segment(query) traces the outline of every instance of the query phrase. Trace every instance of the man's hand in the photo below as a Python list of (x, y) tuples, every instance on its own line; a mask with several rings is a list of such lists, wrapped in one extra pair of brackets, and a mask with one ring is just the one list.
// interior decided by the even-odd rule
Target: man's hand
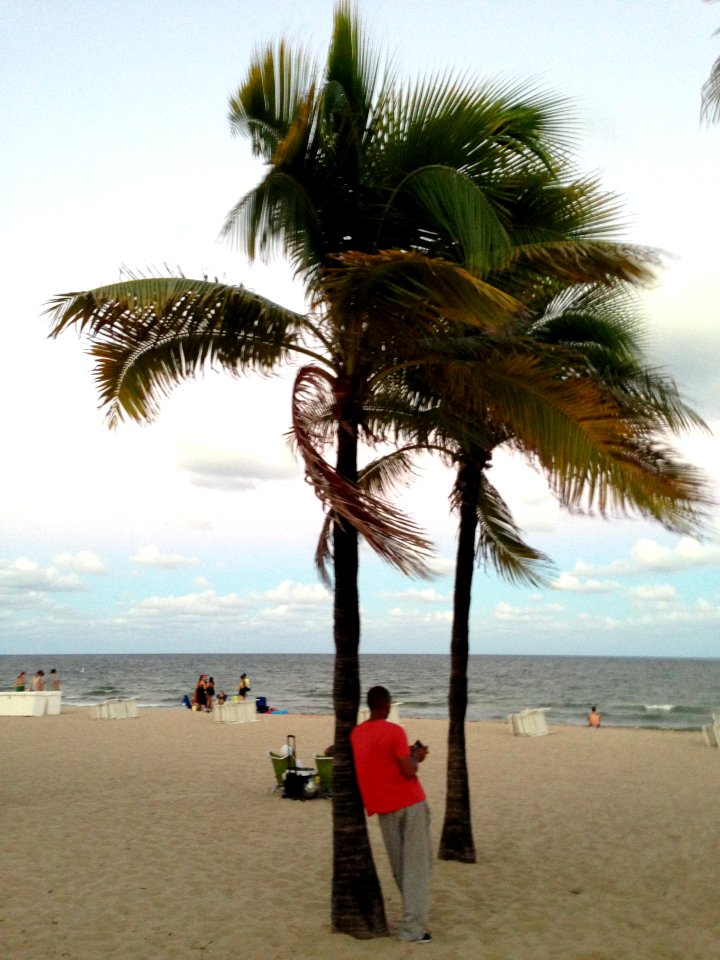
[(410, 752), (408, 756), (398, 759), (400, 770), (404, 777), (408, 779), (415, 778), (418, 764), (424, 760), (428, 752), (428, 748), (418, 741), (410, 747)]
[(411, 746), (411, 754), (415, 759), (419, 763), (423, 762), (429, 752), (429, 748), (418, 740)]

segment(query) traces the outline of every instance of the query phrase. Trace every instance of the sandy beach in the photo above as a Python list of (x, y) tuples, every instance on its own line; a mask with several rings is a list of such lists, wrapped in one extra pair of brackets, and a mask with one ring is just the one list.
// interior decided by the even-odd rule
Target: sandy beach
[[(272, 794), (273, 772), (266, 751), (279, 748), (289, 733), (296, 735), (299, 758), (309, 761), (332, 741), (332, 717), (271, 715), (251, 724), (222, 724), (188, 711), (145, 710), (134, 720), (92, 720), (89, 708), (76, 708), (51, 718), (0, 717), (4, 769), (1, 788), (0, 954), (7, 960), (154, 960), (240, 956), (250, 960), (350, 960), (415, 954), (420, 947), (391, 940), (356, 941), (330, 932), (331, 801), (293, 802)], [(700, 733), (556, 727), (544, 738), (512, 738), (505, 724), (468, 724), (468, 747), (478, 863), (473, 865), (437, 862), (433, 878), (431, 918), (434, 942), (422, 949), (446, 960), (716, 960), (720, 954), (720, 864), (716, 807), (720, 769), (720, 751), (706, 748)], [(422, 773), (438, 836), (443, 814), (446, 723), (402, 718), (411, 741), (418, 737), (432, 747)], [(375, 819), (370, 820), (370, 833), (391, 929), (397, 926), (400, 906)]]

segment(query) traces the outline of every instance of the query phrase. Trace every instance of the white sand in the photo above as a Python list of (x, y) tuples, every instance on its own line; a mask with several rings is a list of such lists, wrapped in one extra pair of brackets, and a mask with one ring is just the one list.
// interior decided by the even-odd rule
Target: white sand
[[(0, 858), (0, 956), (5, 960), (173, 960), (242, 957), (246, 960), (326, 960), (415, 955), (418, 950), (449, 960), (716, 960), (720, 957), (720, 866), (717, 811), (720, 752), (703, 746), (702, 734), (556, 727), (548, 738), (514, 738), (503, 724), (467, 725), (477, 865), (437, 862), (433, 880), (431, 922), (435, 942), (422, 948), (389, 940), (358, 941), (330, 933), (331, 801), (290, 802), (270, 793), (274, 778), (267, 753), (295, 734), (301, 759), (309, 761), (332, 741), (332, 717), (269, 716), (254, 724), (226, 725), (187, 711), (142, 711), (136, 720), (93, 720), (85, 709), (42, 718), (0, 718), (3, 758)], [(430, 743), (431, 753), (421, 770), (438, 835), (443, 818), (446, 723), (403, 719), (410, 738)], [(369, 826), (390, 924), (397, 926), (400, 906), (375, 820)]]

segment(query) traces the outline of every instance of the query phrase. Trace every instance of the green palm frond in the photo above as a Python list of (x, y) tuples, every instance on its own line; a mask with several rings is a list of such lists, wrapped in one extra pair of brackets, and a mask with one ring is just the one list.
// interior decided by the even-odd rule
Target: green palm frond
[(52, 320), (51, 337), (56, 337), (71, 325), (91, 340), (90, 354), (95, 358), (95, 377), (102, 406), (112, 427), (127, 417), (137, 420), (151, 420), (157, 415), (159, 401), (181, 380), (196, 376), (207, 365), (216, 365), (234, 374), (249, 368), (268, 372), (301, 348), (297, 338), (306, 318), (244, 288), (184, 278), (146, 278), (114, 284), (81, 293), (69, 293), (53, 298), (46, 311)]
[(301, 49), (293, 50), (282, 40), (275, 46), (269, 45), (255, 54), (245, 79), (230, 100), (228, 118), (234, 135), (250, 135), (254, 154), (269, 162), (299, 116), (308, 109), (308, 98), (317, 79), (317, 67), (314, 58)]
[(384, 75), (382, 59), (378, 51), (361, 30), (358, 17), (352, 11), (352, 5), (344, 0), (336, 5), (333, 30), (325, 71), (327, 90), (326, 113), (342, 125), (349, 124), (355, 131), (358, 143), (362, 138), (375, 101), (387, 79)]
[(447, 321), (475, 328), (502, 329), (522, 308), (522, 304), (510, 295), (477, 277), (456, 263), (404, 251), (386, 250), (373, 255), (352, 250), (336, 257), (337, 266), (326, 271), (324, 289), (333, 309), (342, 315), (358, 305), (379, 323), (386, 321), (380, 328), (386, 330), (390, 321), (398, 328), (403, 323), (411, 324), (416, 338), (423, 329), (430, 332), (438, 330), (438, 324)]
[(232, 242), (252, 259), (257, 256), (267, 262), (280, 253), (286, 253), (293, 267), (299, 272), (311, 271), (318, 263), (317, 250), (321, 248), (322, 224), (312, 199), (302, 183), (281, 169), (273, 169), (258, 186), (243, 197), (228, 213), (221, 235)]
[(447, 258), (463, 264), (467, 269), (480, 275), (487, 274), (490, 270), (502, 268), (508, 261), (511, 248), (510, 238), (496, 210), (481, 187), (462, 172), (452, 168), (435, 165), (414, 170), (399, 187), (413, 197), (425, 214), (448, 239)]
[[(547, 584), (551, 563), (548, 557), (525, 542), (508, 506), (497, 490), (490, 482), (484, 470), (480, 475), (479, 495), (477, 505), (478, 529), (478, 558), (483, 564), (492, 566), (497, 572), (511, 583), (538, 586)], [(454, 489), (452, 501), (454, 508), (459, 510), (458, 491)]]

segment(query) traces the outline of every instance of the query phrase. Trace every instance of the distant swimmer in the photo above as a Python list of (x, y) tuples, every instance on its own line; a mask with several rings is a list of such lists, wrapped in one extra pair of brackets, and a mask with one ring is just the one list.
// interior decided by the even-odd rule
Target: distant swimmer
[(587, 718), (589, 726), (593, 728), (599, 728), (601, 725), (601, 715), (597, 711), (596, 706), (592, 706)]

